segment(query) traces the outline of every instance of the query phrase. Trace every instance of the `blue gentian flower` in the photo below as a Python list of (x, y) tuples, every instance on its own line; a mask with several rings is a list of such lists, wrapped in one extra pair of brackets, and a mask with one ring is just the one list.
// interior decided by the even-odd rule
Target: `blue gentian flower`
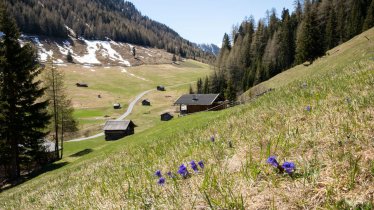
[(175, 178), (174, 174), (170, 171), (166, 173), (168, 174), (167, 175), (171, 178)]
[(198, 172), (198, 167), (194, 160), (193, 159), (190, 163), (192, 169), (196, 172)]
[(310, 108), (312, 107), (308, 105), (305, 109), (306, 111), (310, 112), (312, 108)]
[(284, 169), (288, 174), (292, 174), (294, 172), (295, 168), (295, 164), (292, 162), (284, 162), (282, 166)]
[(213, 134), (210, 138), (210, 140), (211, 142), (215, 142), (215, 136)]
[(270, 156), (267, 161), (267, 163), (268, 163), (274, 166), (274, 167), (278, 167), (279, 165), (279, 164), (276, 159), (276, 156)]
[(161, 171), (159, 170), (158, 169), (155, 173), (155, 177), (156, 176), (160, 178), (162, 177)]
[(183, 164), (179, 167), (178, 174), (179, 174), (185, 178), (188, 176), (188, 172), (187, 167)]
[(202, 160), (198, 162), (198, 164), (202, 170), (204, 168), (204, 164)]
[(164, 185), (165, 183), (165, 178), (161, 177), (158, 181), (157, 183), (160, 185)]

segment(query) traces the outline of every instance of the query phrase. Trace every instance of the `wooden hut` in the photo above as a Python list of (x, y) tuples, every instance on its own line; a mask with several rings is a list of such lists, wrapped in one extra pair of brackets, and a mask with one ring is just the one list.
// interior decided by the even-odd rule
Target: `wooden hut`
[(172, 119), (173, 118), (173, 114), (172, 116), (169, 112), (164, 112), (166, 113), (161, 114), (161, 121), (168, 121)]
[(113, 103), (113, 108), (116, 109), (121, 109), (121, 104), (119, 103), (115, 103), (114, 105)]
[(88, 84), (86, 83), (76, 83), (76, 86), (79, 87), (88, 87)]
[(134, 128), (137, 126), (130, 120), (110, 120), (106, 122), (103, 131), (104, 129), (105, 136), (105, 140), (117, 140), (126, 136), (134, 134)]
[(160, 85), (158, 87), (157, 85), (157, 90), (160, 91), (165, 91), (165, 87)]
[(142, 105), (145, 106), (150, 106), (151, 104), (149, 100), (148, 99), (144, 99), (142, 102)]
[(226, 108), (225, 102), (224, 102), (222, 97), (218, 94), (187, 94), (182, 96), (173, 104), (181, 106), (180, 107), (180, 113), (183, 114), (188, 114), (203, 111), (220, 110)]

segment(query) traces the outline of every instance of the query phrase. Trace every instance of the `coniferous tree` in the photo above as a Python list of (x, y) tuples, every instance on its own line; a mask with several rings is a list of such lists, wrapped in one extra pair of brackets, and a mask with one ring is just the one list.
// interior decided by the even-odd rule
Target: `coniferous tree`
[(209, 81), (208, 77), (206, 77), (204, 82), (203, 89), (203, 93), (206, 94), (210, 93), (209, 88)]
[(197, 94), (202, 94), (203, 92), (203, 82), (201, 78), (199, 78), (197, 82)]
[(68, 51), (67, 57), (66, 57), (68, 62), (71, 63), (75, 62), (73, 60), (73, 59), (71, 51)]
[(365, 31), (373, 27), (374, 27), (374, 0), (372, 0), (370, 5), (367, 11), (367, 13), (364, 23), (363, 27), (363, 31)]
[(19, 178), (21, 173), (21, 165), (26, 158), (35, 162), (39, 161), (41, 157), (43, 139), (46, 134), (44, 131), (48, 123), (50, 117), (47, 113), (46, 109), (48, 102), (39, 99), (43, 96), (44, 89), (40, 88), (40, 82), (37, 78), (41, 70), (38, 66), (36, 52), (29, 43), (21, 47), (18, 40), (20, 35), (14, 19), (11, 18), (9, 13), (1, 5), (0, 20), (0, 30), (5, 34), (0, 44), (1, 67), (0, 80), (0, 100), (3, 106), (0, 112), (2, 116), (0, 124), (2, 129), (0, 136), (8, 146), (6, 153), (10, 156), (7, 162), (7, 173), (8, 177), (15, 179)]

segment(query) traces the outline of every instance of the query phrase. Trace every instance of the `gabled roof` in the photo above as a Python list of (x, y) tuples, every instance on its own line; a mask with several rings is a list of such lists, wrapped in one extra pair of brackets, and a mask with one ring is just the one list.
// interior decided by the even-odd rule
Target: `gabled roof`
[(186, 105), (211, 105), (218, 100), (218, 98), (220, 94), (188, 94), (181, 96), (175, 103), (175, 104)]
[(104, 130), (125, 130), (130, 126), (128, 125), (137, 126), (130, 120), (110, 120), (105, 123)]
[(162, 113), (161, 116), (167, 115), (174, 116), (169, 112), (164, 112), (166, 113)]

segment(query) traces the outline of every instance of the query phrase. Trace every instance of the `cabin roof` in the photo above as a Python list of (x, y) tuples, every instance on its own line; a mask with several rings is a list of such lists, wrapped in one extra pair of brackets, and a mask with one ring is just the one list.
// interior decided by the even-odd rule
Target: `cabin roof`
[(166, 113), (162, 113), (161, 116), (167, 115), (174, 116), (169, 112), (164, 112)]
[(110, 120), (106, 122), (104, 126), (104, 130), (126, 130), (129, 126), (130, 125), (135, 127), (136, 125), (130, 120)]
[(175, 104), (182, 105), (211, 105), (215, 102), (216, 102), (220, 94), (185, 94), (187, 95), (182, 95), (175, 103)]

